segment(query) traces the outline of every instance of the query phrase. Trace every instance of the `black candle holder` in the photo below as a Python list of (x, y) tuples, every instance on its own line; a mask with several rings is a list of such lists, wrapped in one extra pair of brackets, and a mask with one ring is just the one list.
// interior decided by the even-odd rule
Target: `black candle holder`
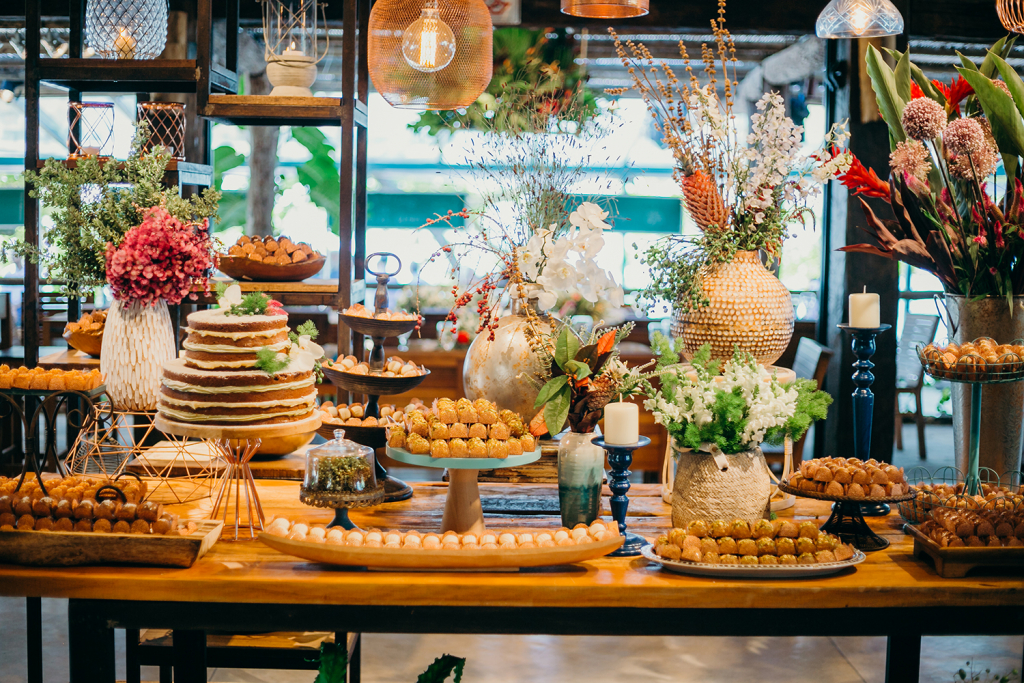
[[(875, 338), (878, 334), (891, 329), (891, 325), (884, 324), (876, 328), (863, 328), (853, 327), (847, 324), (839, 324), (839, 328), (852, 334), (852, 349), (858, 360), (853, 363), (855, 371), (852, 377), (856, 388), (853, 393), (854, 443), (854, 456), (863, 461), (871, 459), (871, 441), (873, 414), (874, 395), (870, 388), (875, 378), (871, 370), (875, 366), (870, 360), (876, 350)], [(865, 516), (887, 516), (890, 512), (890, 505), (883, 503), (860, 503), (860, 513)]]
[(649, 543), (643, 538), (635, 534), (627, 533), (626, 515), (628, 508), (628, 499), (627, 494), (630, 487), (629, 477), (632, 460), (632, 452), (651, 443), (648, 437), (640, 436), (637, 443), (624, 445), (607, 443), (602, 435), (591, 442), (606, 451), (611, 471), (609, 475), (609, 487), (613, 494), (610, 499), (610, 506), (613, 518), (618, 524), (619, 532), (625, 539), (623, 545), (608, 557), (625, 557), (640, 556), (642, 548)]

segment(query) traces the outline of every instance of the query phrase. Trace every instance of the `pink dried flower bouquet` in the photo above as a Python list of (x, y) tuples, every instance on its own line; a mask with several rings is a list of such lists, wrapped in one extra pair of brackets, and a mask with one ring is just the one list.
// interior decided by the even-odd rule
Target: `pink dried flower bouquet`
[(116, 299), (128, 303), (138, 302), (146, 306), (153, 305), (162, 300), (172, 305), (179, 304), (187, 295), (194, 299), (196, 295), (190, 293), (194, 284), (208, 285), (207, 273), (215, 265), (207, 218), (200, 223), (183, 223), (172, 215), (162, 206), (155, 206), (148, 210), (142, 223), (129, 230), (118, 248), (108, 242), (106, 253), (106, 274)]

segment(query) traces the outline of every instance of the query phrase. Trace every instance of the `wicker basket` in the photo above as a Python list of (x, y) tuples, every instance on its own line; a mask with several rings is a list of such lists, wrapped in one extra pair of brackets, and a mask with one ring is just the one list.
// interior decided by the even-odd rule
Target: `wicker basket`
[(678, 461), (672, 496), (672, 519), (674, 527), (684, 527), (693, 520), (711, 521), (740, 519), (751, 522), (768, 517), (771, 492), (771, 481), (766, 461), (760, 448), (730, 456), (720, 452), (716, 455), (702, 452), (679, 452)]

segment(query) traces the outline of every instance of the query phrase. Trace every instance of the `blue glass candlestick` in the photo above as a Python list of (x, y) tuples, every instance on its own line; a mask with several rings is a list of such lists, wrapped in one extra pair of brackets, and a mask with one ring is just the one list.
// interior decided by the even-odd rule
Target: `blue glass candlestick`
[(608, 556), (615, 557), (628, 557), (641, 555), (641, 548), (649, 544), (646, 540), (635, 534), (627, 533), (626, 517), (628, 506), (627, 493), (630, 487), (629, 477), (632, 460), (632, 452), (650, 444), (649, 438), (640, 435), (638, 443), (624, 445), (607, 444), (602, 436), (595, 438), (591, 443), (606, 450), (611, 471), (609, 475), (609, 487), (613, 494), (610, 500), (610, 505), (613, 518), (618, 524), (619, 532), (625, 539), (623, 545)]
[[(871, 459), (871, 440), (873, 415), (874, 395), (870, 388), (875, 379), (871, 369), (875, 366), (870, 360), (876, 350), (875, 339), (878, 334), (891, 329), (891, 325), (882, 325), (876, 328), (863, 328), (853, 327), (847, 324), (839, 324), (839, 328), (852, 333), (852, 349), (858, 360), (852, 364), (855, 369), (852, 379), (857, 388), (853, 393), (854, 443), (854, 456), (863, 461)], [(882, 503), (867, 503), (860, 506), (863, 514), (867, 516), (884, 516), (890, 513), (889, 505)]]

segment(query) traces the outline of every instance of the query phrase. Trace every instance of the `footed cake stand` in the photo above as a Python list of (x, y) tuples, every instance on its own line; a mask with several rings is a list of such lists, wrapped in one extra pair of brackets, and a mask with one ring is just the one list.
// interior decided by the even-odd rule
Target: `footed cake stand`
[(485, 525), (479, 493), (477, 478), (479, 470), (522, 466), (539, 460), (541, 456), (541, 449), (519, 455), (509, 456), (505, 459), (493, 458), (434, 458), (429, 455), (412, 454), (403, 449), (387, 447), (387, 455), (395, 460), (418, 467), (445, 468), (449, 470), (449, 488), (442, 520), (442, 532), (469, 533), (479, 534), (485, 531)]
[[(154, 422), (155, 427), (162, 432), (177, 436), (199, 438), (212, 445), (227, 463), (209, 518), (215, 519), (219, 516), (221, 505), (225, 505), (223, 515), (226, 529), (233, 486), (234, 490), (234, 540), (239, 540), (239, 530), (247, 528), (251, 539), (255, 539), (257, 527), (262, 532), (265, 519), (249, 463), (261, 444), (263, 438), (285, 437), (315, 431), (321, 424), (319, 413), (314, 411), (313, 415), (298, 421), (278, 424), (226, 426), (176, 422), (158, 413)], [(246, 524), (242, 524), (241, 507), (241, 491), (245, 493), (247, 517)]]

